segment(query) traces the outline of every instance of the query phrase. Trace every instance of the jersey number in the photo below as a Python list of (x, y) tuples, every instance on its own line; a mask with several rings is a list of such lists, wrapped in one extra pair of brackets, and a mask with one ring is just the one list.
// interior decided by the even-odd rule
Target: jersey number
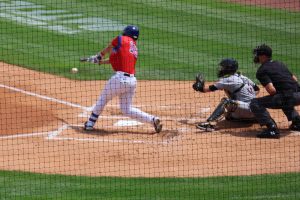
[(130, 41), (130, 47), (129, 52), (134, 55), (135, 58), (139, 57), (138, 56), (138, 51), (136, 45), (135, 46), (134, 42)]

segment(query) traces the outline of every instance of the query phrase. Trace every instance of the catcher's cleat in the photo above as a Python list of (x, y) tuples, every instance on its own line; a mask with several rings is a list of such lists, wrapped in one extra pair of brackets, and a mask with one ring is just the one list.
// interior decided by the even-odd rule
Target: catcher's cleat
[(153, 123), (156, 133), (160, 133), (162, 129), (162, 125), (159, 118), (153, 118)]
[(269, 128), (263, 131), (259, 134), (255, 135), (259, 138), (265, 138), (274, 139), (278, 139), (280, 138), (280, 134), (277, 128)]
[(89, 131), (93, 131), (94, 129), (93, 124), (89, 121), (88, 121), (84, 123), (84, 130)]
[(298, 116), (297, 118), (293, 120), (291, 125), (290, 126), (290, 130), (295, 131), (300, 131), (300, 120)]
[(197, 123), (196, 128), (209, 132), (211, 132), (215, 131), (215, 126), (211, 124), (208, 122), (203, 122), (198, 124)]

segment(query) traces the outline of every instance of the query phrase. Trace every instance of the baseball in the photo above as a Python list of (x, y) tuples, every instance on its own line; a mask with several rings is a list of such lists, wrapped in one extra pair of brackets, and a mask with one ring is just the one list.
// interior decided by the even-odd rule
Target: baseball
[(72, 73), (74, 74), (78, 72), (78, 69), (76, 68), (72, 68), (71, 70), (71, 74)]

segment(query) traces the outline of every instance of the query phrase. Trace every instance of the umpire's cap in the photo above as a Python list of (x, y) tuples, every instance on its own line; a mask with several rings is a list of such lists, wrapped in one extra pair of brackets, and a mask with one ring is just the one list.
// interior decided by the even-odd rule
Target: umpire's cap
[(129, 25), (125, 27), (122, 34), (124, 36), (128, 36), (135, 40), (137, 40), (139, 36), (139, 28), (137, 26), (131, 25)]
[(269, 46), (265, 44), (262, 44), (258, 46), (253, 50), (253, 54), (257, 56), (264, 55), (270, 58), (272, 57), (272, 50), (270, 46), (269, 48)]

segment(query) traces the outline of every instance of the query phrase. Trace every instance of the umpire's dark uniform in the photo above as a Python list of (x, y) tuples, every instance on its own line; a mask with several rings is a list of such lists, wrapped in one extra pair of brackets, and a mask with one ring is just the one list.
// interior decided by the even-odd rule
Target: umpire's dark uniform
[[(263, 50), (256, 52), (257, 56), (263, 56), (265, 53), (267, 58), (266, 62), (260, 62), (254, 58), (255, 63), (261, 63), (261, 65), (257, 71), (256, 77), (264, 87), (271, 83), (272, 83), (277, 92), (273, 95), (265, 96), (260, 98), (256, 98), (251, 101), (250, 106), (251, 111), (254, 113), (258, 121), (262, 125), (266, 125), (268, 129), (256, 136), (263, 138), (279, 138), (279, 133), (276, 124), (270, 115), (266, 108), (277, 109), (282, 109), (288, 120), (292, 122), (290, 129), (295, 130), (300, 130), (300, 118), (299, 113), (295, 110), (294, 105), (300, 105), (300, 88), (298, 82), (294, 78), (292, 74), (288, 69), (282, 62), (276, 61), (271, 60), (272, 51), (271, 48), (265, 45), (263, 45), (256, 47)], [(266, 46), (268, 51), (271, 51), (271, 52), (264, 53)]]

